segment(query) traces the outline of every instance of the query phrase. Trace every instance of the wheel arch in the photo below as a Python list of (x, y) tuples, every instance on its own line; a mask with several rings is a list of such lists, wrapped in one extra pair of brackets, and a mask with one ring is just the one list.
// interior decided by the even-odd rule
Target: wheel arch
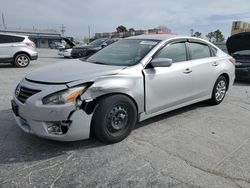
[(137, 111), (137, 115), (139, 113), (138, 106), (138, 105), (135, 99), (131, 96), (126, 93), (118, 92), (114, 92), (116, 93), (109, 93), (103, 94), (101, 95), (96, 97), (96, 98), (89, 102), (84, 102), (83, 106), (82, 107), (84, 111), (88, 114), (94, 113), (94, 111), (97, 106), (99, 101), (109, 96), (117, 95), (121, 95), (125, 96), (131, 100), (135, 105)]
[(20, 52), (15, 53), (13, 57), (14, 57), (14, 61), (15, 60), (17, 55), (24, 54), (28, 56), (31, 61), (31, 57), (30, 54), (24, 51), (18, 51)]

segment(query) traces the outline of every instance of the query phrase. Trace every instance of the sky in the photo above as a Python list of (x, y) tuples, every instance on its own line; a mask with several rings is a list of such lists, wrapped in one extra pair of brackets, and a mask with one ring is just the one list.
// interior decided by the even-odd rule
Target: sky
[[(154, 28), (160, 25), (166, 26), (172, 30), (172, 32), (183, 35), (190, 35), (190, 29), (201, 32), (203, 36), (212, 31), (220, 29), (226, 37), (230, 36), (232, 21), (239, 20), (250, 22), (250, 1), (248, 0), (185, 0), (115, 0), (28, 0), (0, 0), (0, 14), (4, 13), (5, 21), (7, 27), (14, 27), (48, 29), (55, 29), (59, 30), (62, 24), (66, 27), (66, 31), (65, 35), (81, 38), (88, 35), (88, 26), (89, 24), (92, 37), (97, 32), (111, 32), (116, 30), (117, 26), (122, 25), (128, 28), (143, 29), (147, 29)], [(0, 26), (2, 23), (2, 19), (0, 19)]]

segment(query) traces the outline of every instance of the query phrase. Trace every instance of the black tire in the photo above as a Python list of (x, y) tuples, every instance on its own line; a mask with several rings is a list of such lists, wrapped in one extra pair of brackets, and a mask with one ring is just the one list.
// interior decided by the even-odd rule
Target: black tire
[(16, 55), (14, 64), (15, 64), (16, 67), (23, 68), (28, 66), (30, 62), (30, 57), (28, 55), (24, 54), (19, 54), (17, 55)]
[(123, 95), (111, 95), (113, 96), (108, 96), (100, 100), (96, 109), (94, 113), (92, 121), (93, 131), (94, 135), (101, 141), (105, 143), (110, 143), (108, 144), (119, 142), (126, 138), (130, 133), (132, 131), (137, 120), (137, 110), (135, 105), (133, 101), (129, 98)]
[(226, 94), (227, 90), (228, 81), (227, 80), (224, 76), (220, 76), (216, 81), (213, 89), (212, 98), (209, 100), (210, 104), (215, 105), (216, 105), (220, 104), (223, 100)]

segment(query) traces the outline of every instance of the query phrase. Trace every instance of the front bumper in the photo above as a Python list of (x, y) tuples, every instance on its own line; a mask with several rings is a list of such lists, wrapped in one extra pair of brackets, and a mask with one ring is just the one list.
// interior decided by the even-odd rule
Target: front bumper
[(250, 82), (250, 68), (249, 67), (247, 68), (236, 68), (235, 70), (236, 80), (247, 80), (245, 81), (249, 80)]
[(37, 60), (38, 59), (38, 55), (33, 55), (35, 56), (31, 56), (31, 60)]
[[(44, 90), (28, 98), (25, 103), (21, 103), (16, 97), (15, 95), (13, 96), (12, 105), (14, 113), (14, 117), (17, 124), (24, 132), (37, 135), (37, 136), (53, 140), (64, 141), (73, 141), (77, 140), (88, 139), (90, 135), (90, 127), (91, 123), (92, 115), (88, 115), (81, 109), (77, 110), (74, 104), (56, 105), (44, 105), (40, 102), (39, 102), (44, 95), (46, 96), (47, 94)], [(50, 133), (48, 129), (49, 124), (57, 122), (62, 122), (68, 121), (72, 122), (68, 128), (66, 133), (58, 135), (59, 134)], [(37, 84), (31, 84), (34, 85), (39, 85)]]

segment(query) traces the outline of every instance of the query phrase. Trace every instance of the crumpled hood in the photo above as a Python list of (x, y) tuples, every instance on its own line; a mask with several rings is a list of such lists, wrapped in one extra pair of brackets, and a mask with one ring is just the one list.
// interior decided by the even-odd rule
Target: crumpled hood
[(226, 43), (229, 54), (236, 53), (234, 52), (245, 50), (250, 50), (250, 32), (245, 32), (237, 34), (230, 36), (232, 37), (229, 37)]
[(112, 74), (116, 74), (126, 67), (122, 66), (114, 66), (97, 64), (86, 62), (84, 62), (80, 60), (77, 60), (73, 61), (69, 61), (61, 63), (55, 63), (57, 64), (47, 66), (43, 68), (37, 70), (31, 73), (26, 76), (26, 79), (33, 81), (39, 82), (60, 84), (64, 83), (68, 83), (79, 80), (83, 80), (83, 82), (87, 82), (92, 81), (96, 78), (102, 76)]

